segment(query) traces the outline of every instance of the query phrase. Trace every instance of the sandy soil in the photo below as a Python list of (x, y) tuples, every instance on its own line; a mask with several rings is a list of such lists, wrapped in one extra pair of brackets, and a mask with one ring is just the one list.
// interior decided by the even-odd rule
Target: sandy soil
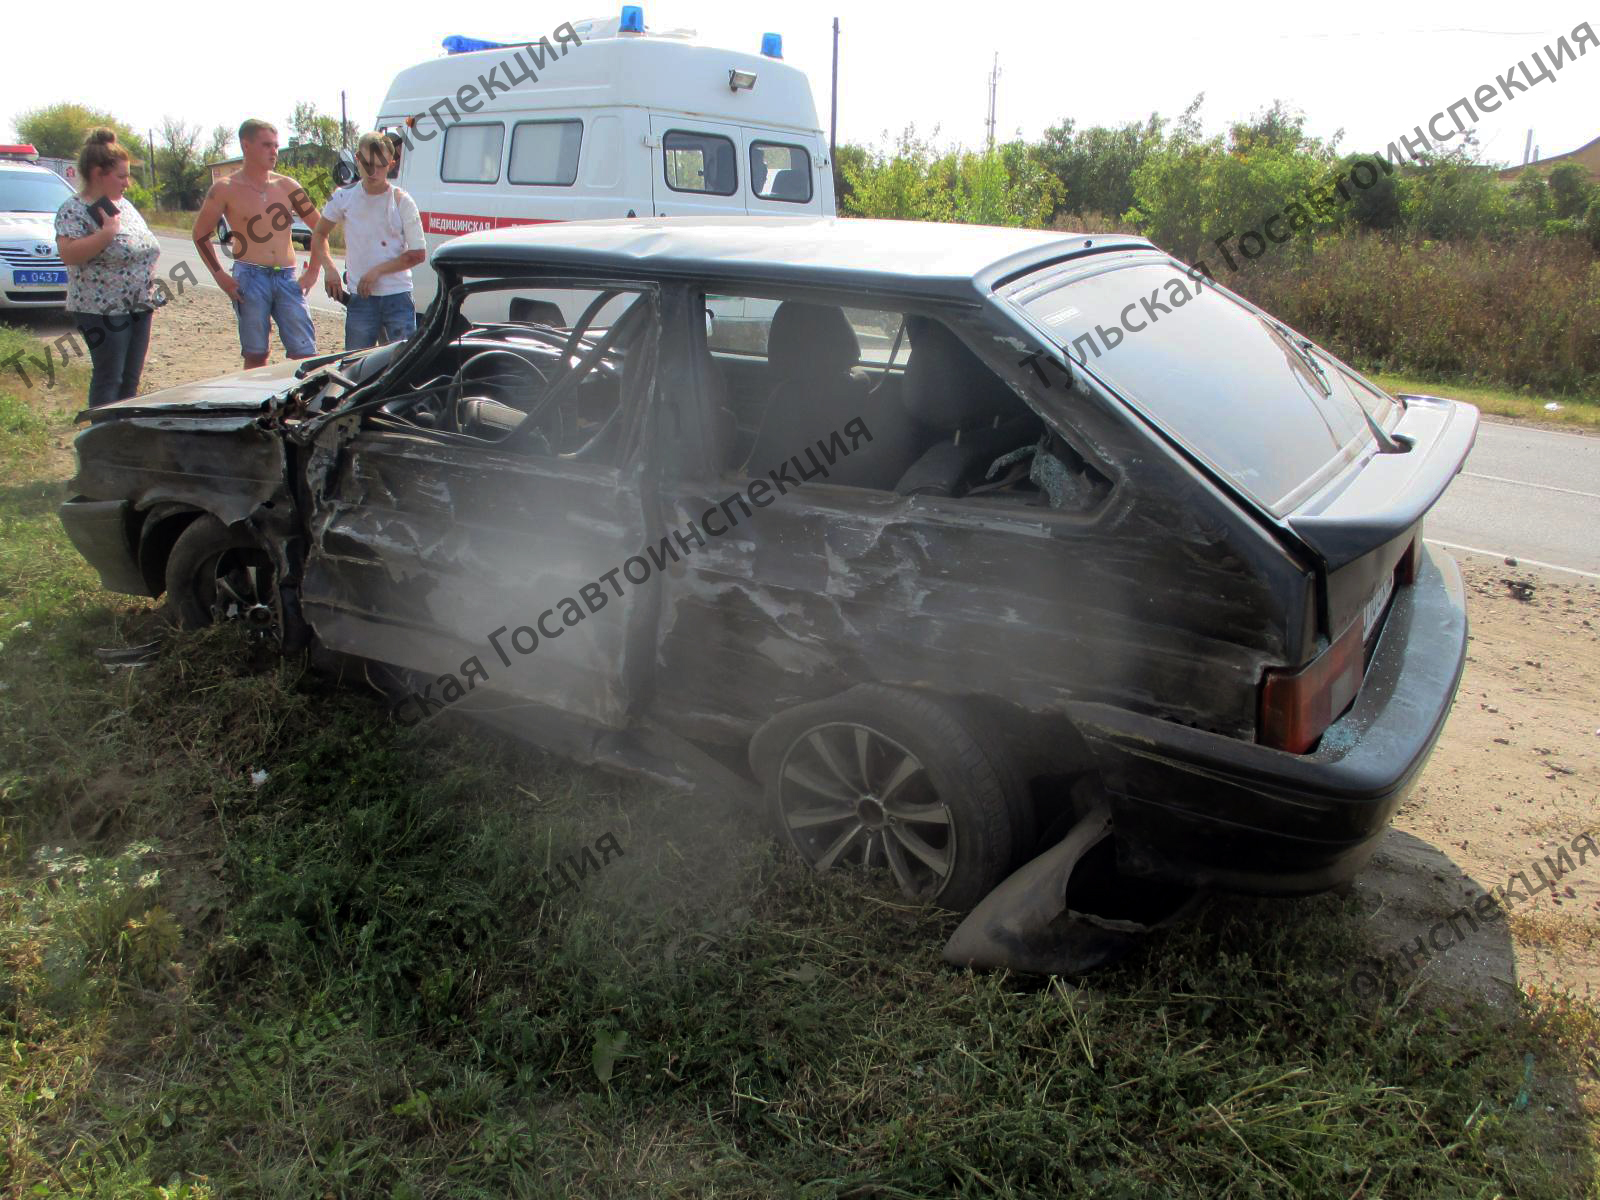
[[(1462, 557), (1471, 626), (1469, 654), (1456, 705), (1432, 758), (1356, 890), (1372, 911), (1370, 938), (1376, 955), (1398, 950), (1474, 899), (1523, 873), (1528, 885), (1512, 884), (1512, 896), (1540, 890), (1508, 904), (1509, 920), (1472, 929), (1460, 919), (1461, 939), (1448, 927), (1435, 933), (1424, 975), (1492, 1000), (1507, 998), (1512, 988), (1544, 991), (1566, 988), (1600, 1003), (1600, 854), (1590, 853), (1580, 866), (1572, 838), (1600, 830), (1600, 587), (1578, 577), (1534, 571), (1479, 557)], [(1558, 869), (1566, 874), (1551, 887), (1542, 886)], [(1574, 870), (1556, 855), (1565, 848)]]
[[(1370, 911), (1368, 935), (1374, 955), (1385, 955), (1436, 931), (1422, 975), (1490, 1000), (1504, 1000), (1516, 989), (1569, 989), (1600, 1002), (1600, 854), (1577, 866), (1572, 839), (1600, 823), (1600, 584), (1469, 556), (1463, 559), (1472, 628), (1468, 662), (1454, 712), (1422, 778), (1354, 890)], [(239, 369), (233, 311), (219, 292), (193, 291), (158, 316), (144, 378), (146, 391)], [(1508, 919), (1472, 930), (1457, 918), (1463, 937), (1437, 923), (1521, 871), (1533, 888), (1542, 882), (1532, 868), (1566, 847), (1575, 867), (1552, 887), (1510, 905)], [(319, 350), (342, 346), (342, 319), (314, 311)], [(282, 361), (282, 345), (275, 345), (272, 362)]]

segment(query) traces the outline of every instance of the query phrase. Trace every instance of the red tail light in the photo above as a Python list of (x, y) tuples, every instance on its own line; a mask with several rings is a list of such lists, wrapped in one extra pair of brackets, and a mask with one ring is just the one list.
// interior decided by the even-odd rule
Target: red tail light
[(1258, 742), (1299, 755), (1308, 751), (1337, 716), (1352, 702), (1361, 684), (1365, 669), (1361, 623), (1358, 619), (1331, 647), (1311, 663), (1296, 671), (1272, 668), (1264, 672), (1260, 695)]

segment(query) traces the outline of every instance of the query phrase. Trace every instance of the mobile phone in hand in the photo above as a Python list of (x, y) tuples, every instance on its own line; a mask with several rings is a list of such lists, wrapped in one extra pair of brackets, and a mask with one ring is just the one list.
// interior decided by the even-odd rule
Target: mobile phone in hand
[(105, 219), (118, 216), (118, 208), (105, 196), (101, 196), (95, 202), (87, 207), (97, 226), (103, 226)]

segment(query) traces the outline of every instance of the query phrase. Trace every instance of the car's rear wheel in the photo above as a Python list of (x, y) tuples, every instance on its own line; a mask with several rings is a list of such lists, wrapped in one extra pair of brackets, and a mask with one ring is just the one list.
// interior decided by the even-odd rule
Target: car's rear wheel
[(214, 516), (202, 515), (191, 522), (174, 544), (166, 567), (167, 610), (180, 628), (193, 629), (227, 621), (240, 623), (248, 632), (274, 645), (282, 645), (283, 627), (281, 604), (276, 585), (276, 572), (269, 557), (246, 531), (232, 531)]
[(887, 868), (905, 896), (960, 911), (968, 910), (1010, 873), (1018, 858), (1021, 804), (1009, 782), (1011, 775), (977, 739), (954, 711), (934, 699), (870, 684), (818, 705), (807, 705), (802, 719), (786, 725), (764, 782), (773, 817), (791, 847), (819, 872), (846, 867)]

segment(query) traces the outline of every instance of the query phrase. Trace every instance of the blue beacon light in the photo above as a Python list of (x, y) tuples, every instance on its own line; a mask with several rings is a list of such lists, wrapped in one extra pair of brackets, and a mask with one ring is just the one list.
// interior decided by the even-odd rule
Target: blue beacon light
[(644, 14), (642, 6), (634, 5), (624, 5), (621, 10), (621, 15), (618, 29), (620, 33), (644, 34), (645, 30), (644, 25)]
[(441, 43), (444, 49), (450, 54), (470, 53), (490, 49), (507, 48), (509, 44), (458, 35), (452, 35), (444, 38)]
[(782, 35), (778, 33), (768, 32), (763, 34), (761, 45), (761, 54), (767, 57), (781, 60), (783, 56), (782, 45)]

